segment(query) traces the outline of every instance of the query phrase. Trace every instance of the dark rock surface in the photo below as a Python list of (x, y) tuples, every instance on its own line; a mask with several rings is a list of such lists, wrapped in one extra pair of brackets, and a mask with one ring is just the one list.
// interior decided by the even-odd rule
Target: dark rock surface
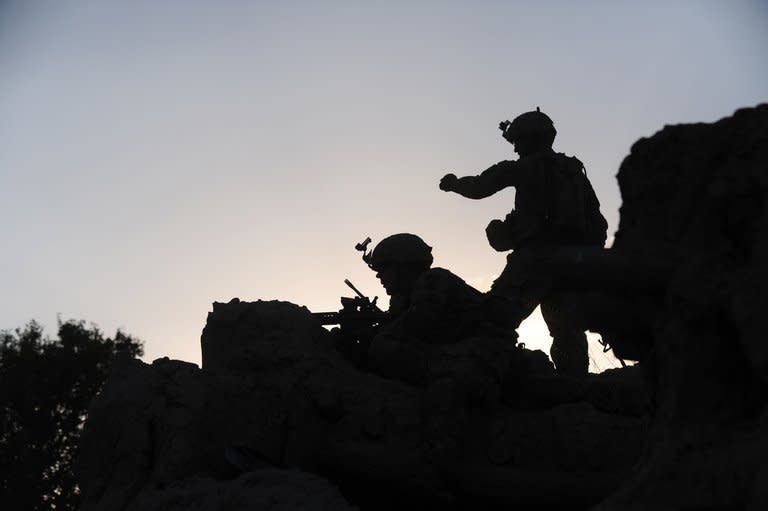
[(652, 137), (638, 141), (622, 165), (618, 177), (624, 201), (621, 210), (621, 222), (614, 247), (617, 252), (671, 260), (676, 267), (664, 297), (654, 314), (652, 351), (648, 361), (654, 372), (655, 417), (647, 452), (624, 487), (598, 509), (767, 509), (765, 475), (768, 471), (768, 417), (765, 411), (768, 364), (765, 322), (768, 279), (768, 104), (743, 110), (715, 123), (668, 126)]
[(446, 474), (443, 466), (429, 457), (420, 389), (355, 370), (327, 343), (327, 332), (318, 326), (307, 310), (286, 302), (233, 302), (215, 305), (203, 334), (204, 370), (183, 362), (160, 359), (149, 365), (134, 360), (121, 366), (93, 405), (84, 435), (80, 466), (84, 511), (102, 509), (140, 509), (152, 500), (171, 502), (169, 509), (200, 503), (200, 509), (238, 509), (209, 493), (228, 499), (243, 488), (242, 499), (264, 500), (256, 475), (239, 477), (224, 455), (231, 445), (247, 449), (282, 473), (281, 484), (311, 501), (313, 492), (326, 499), (336, 494), (310, 472), (330, 479), (348, 500), (368, 510), (394, 506), (414, 508), (431, 503), (460, 506), (464, 500), (482, 498), (494, 503), (537, 502), (541, 489), (548, 488), (555, 504), (579, 502), (584, 506), (617, 486), (639, 455), (646, 424), (637, 417), (602, 412), (584, 401), (528, 411), (502, 406), (497, 410), (479, 410), (466, 424), (466, 445), (460, 469)]
[[(149, 365), (138, 361), (122, 362), (92, 406), (83, 436), (79, 466), (84, 511), (142, 509), (364, 509), (419, 508), (434, 504), (446, 508), (500, 508), (504, 506), (615, 509), (766, 509), (768, 505), (768, 415), (765, 410), (768, 358), (763, 322), (768, 284), (768, 105), (761, 105), (715, 123), (671, 126), (635, 144), (618, 174), (624, 200), (620, 227), (607, 259), (639, 262), (632, 282), (655, 281), (638, 292), (623, 283), (621, 293), (601, 295), (596, 320), (618, 353), (635, 354), (641, 366), (572, 380), (542, 372), (508, 392), (496, 408), (471, 410), (463, 428), (464, 448), (452, 464), (435, 458), (423, 411), (423, 390), (358, 371), (334, 351), (326, 331), (301, 307), (286, 302), (215, 303), (202, 336), (203, 368), (163, 358)], [(226, 453), (245, 453), (257, 460), (252, 467), (236, 467)]]

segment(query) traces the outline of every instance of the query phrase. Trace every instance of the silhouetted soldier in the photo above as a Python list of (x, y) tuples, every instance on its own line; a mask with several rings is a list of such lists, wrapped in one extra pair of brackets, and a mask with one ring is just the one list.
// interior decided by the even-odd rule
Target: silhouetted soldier
[(574, 246), (603, 246), (606, 239), (607, 224), (599, 209), (599, 203), (579, 160), (553, 151), (552, 146), (556, 133), (552, 120), (537, 108), (499, 125), (505, 139), (514, 145), (519, 160), (499, 162), (476, 176), (457, 177), (449, 173), (440, 180), (440, 189), (455, 192), (467, 198), (483, 199), (507, 187), (516, 187), (515, 208), (504, 220), (491, 220), (486, 230), (489, 242), (494, 249), (501, 251), (514, 250), (507, 257), (506, 267), (489, 292), (488, 306), (492, 316), (507, 314), (511, 317), (509, 327), (516, 328), (539, 304), (553, 340), (550, 354), (558, 370), (567, 374), (585, 374), (588, 369), (587, 341), (573, 295), (557, 291), (543, 264), (557, 249)]
[(485, 311), (483, 294), (446, 269), (431, 267), (433, 259), (430, 247), (417, 235), (401, 233), (384, 238), (365, 259), (390, 296), (390, 312), (394, 318), (379, 329), (371, 342), (368, 354), (368, 368), (380, 375), (424, 387), (424, 440), (433, 462), (444, 468), (451, 467), (459, 455), (466, 407), (478, 405), (493, 406), (497, 405), (515, 354), (515, 348), (503, 337), (484, 335)]
[(434, 347), (454, 343), (470, 335), (481, 322), (483, 294), (470, 286), (462, 279), (449, 271), (441, 268), (430, 268), (433, 260), (430, 247), (418, 236), (407, 233), (399, 233), (388, 237), (381, 241), (366, 258), (370, 267), (374, 270), (390, 298), (389, 312), (392, 316), (392, 320), (380, 328), (370, 345), (368, 363), (370, 368), (381, 375), (402, 380), (414, 384), (424, 384), (428, 379), (430, 353)]

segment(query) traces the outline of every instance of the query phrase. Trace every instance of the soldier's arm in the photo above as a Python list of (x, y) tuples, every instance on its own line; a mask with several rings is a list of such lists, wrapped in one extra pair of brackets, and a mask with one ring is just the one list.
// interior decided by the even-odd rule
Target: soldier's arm
[(511, 186), (515, 186), (516, 165), (516, 161), (502, 161), (492, 166), (476, 176), (471, 176), (457, 177), (453, 174), (449, 174), (443, 177), (440, 183), (440, 189), (457, 193), (465, 197), (473, 199), (480, 199), (488, 197), (505, 188)]

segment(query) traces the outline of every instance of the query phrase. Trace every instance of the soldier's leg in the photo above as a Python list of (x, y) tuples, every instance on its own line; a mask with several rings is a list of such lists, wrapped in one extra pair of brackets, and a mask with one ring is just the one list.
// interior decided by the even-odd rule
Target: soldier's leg
[(535, 254), (517, 251), (507, 255), (507, 263), (501, 275), (494, 282), (490, 290), (486, 295), (486, 312), (488, 321), (505, 329), (513, 331), (517, 329), (525, 318), (529, 316), (535, 309), (548, 286), (547, 282), (537, 277), (536, 265), (537, 259)]
[(524, 319), (528, 317), (535, 309), (538, 304), (536, 297), (518, 295), (513, 297), (494, 293), (488, 293), (485, 297), (484, 305), (485, 311), (485, 316), (484, 333), (489, 334), (500, 334), (501, 337), (506, 337), (512, 339), (517, 340), (517, 330)]
[(578, 376), (587, 374), (589, 365), (587, 340), (583, 325), (579, 315), (577, 304), (577, 297), (564, 294), (559, 294), (546, 298), (541, 304), (542, 315), (553, 338), (550, 354), (558, 372), (569, 375)]

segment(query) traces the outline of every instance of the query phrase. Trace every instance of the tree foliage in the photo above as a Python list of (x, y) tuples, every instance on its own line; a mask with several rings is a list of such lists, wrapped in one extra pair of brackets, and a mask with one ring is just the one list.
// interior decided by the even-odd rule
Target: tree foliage
[(143, 354), (142, 342), (118, 330), (113, 337), (106, 337), (95, 325), (87, 326), (84, 321), (69, 321), (58, 324), (58, 339), (44, 337), (42, 327), (33, 321), (20, 330), (0, 332), (0, 504), (7, 510), (78, 509), (79, 492), (72, 469), (89, 404), (103, 386), (115, 358), (119, 356), (137, 357)]

